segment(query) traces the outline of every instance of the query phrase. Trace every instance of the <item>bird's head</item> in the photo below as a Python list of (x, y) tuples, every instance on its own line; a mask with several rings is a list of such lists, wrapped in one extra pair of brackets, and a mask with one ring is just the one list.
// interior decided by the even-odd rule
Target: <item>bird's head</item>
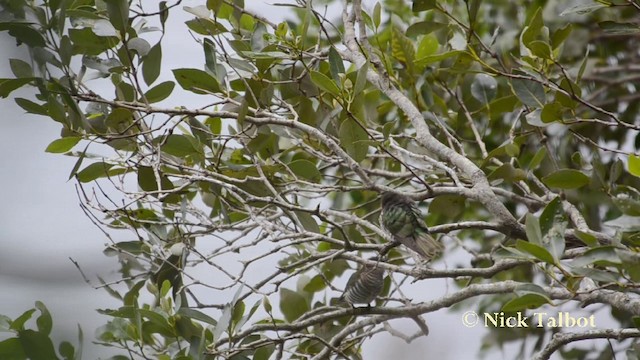
[(405, 203), (409, 200), (407, 198), (399, 194), (392, 192), (384, 192), (382, 193), (381, 202), (381, 206), (390, 205), (404, 203)]

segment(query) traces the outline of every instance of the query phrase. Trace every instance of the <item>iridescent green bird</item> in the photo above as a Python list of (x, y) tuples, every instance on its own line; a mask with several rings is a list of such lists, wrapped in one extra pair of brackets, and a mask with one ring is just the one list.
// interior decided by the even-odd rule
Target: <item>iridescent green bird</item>
[(389, 192), (385, 192), (382, 196), (381, 202), (382, 208), (380, 219), (381, 225), (393, 236), (394, 240), (402, 244), (417, 253), (426, 260), (430, 260), (442, 252), (443, 248), (442, 244), (431, 236), (429, 230), (423, 221), (420, 213), (414, 202), (408, 197), (394, 193)]
[[(345, 290), (339, 301), (344, 301), (353, 306), (355, 304), (369, 304), (376, 299), (383, 289), (384, 281), (384, 269), (377, 264), (373, 265), (366, 264), (361, 266), (349, 279), (345, 288)], [(378, 260), (376, 257), (369, 260)]]

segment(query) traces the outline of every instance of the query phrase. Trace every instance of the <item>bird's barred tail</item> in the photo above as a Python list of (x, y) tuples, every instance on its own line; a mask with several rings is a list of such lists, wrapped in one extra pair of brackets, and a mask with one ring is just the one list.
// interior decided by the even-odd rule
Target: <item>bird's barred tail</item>
[(441, 253), (443, 249), (443, 245), (438, 241), (432, 237), (428, 232), (420, 231), (415, 237), (415, 242), (417, 249), (413, 249), (421, 255), (421, 256), (427, 260), (432, 259), (437, 256)]
[(376, 299), (382, 290), (383, 284), (384, 271), (382, 268), (366, 266), (354, 274), (348, 283), (347, 288), (341, 298), (343, 300), (350, 304), (367, 304)]

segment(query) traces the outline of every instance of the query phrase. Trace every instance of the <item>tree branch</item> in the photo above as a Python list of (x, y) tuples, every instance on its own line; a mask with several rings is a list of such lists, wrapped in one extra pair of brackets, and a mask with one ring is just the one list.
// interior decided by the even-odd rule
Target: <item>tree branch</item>
[(554, 334), (550, 342), (546, 345), (544, 349), (537, 354), (531, 359), (535, 360), (548, 360), (557, 349), (572, 342), (591, 339), (613, 339), (622, 340), (630, 338), (640, 338), (640, 329), (635, 329), (626, 328), (624, 329), (607, 329), (591, 330), (579, 333), (558, 333)]

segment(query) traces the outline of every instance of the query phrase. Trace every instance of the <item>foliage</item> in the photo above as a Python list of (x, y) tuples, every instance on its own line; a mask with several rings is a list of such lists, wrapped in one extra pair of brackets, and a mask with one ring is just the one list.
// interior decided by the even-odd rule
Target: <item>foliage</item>
[[(50, 337), (53, 325), (52, 317), (45, 305), (41, 302), (37, 301), (34, 308), (25, 312), (13, 320), (3, 315), (0, 315), (0, 330), (4, 333), (12, 333), (15, 337), (10, 337), (0, 341), (0, 358), (5, 359), (58, 359), (73, 360), (82, 358), (82, 350), (83, 334), (79, 327), (79, 346), (77, 350), (71, 343), (64, 341), (60, 343), (56, 352), (53, 342)], [(25, 325), (33, 316), (37, 309), (40, 313), (36, 320), (36, 329), (25, 328)]]
[[(99, 340), (135, 358), (183, 359), (220, 358), (241, 359), (359, 357), (360, 348), (373, 334), (389, 330), (388, 319), (411, 318), (424, 330), (422, 315), (472, 298), (478, 313), (530, 311), (543, 306), (559, 311), (584, 306), (591, 312), (603, 305), (619, 323), (619, 328), (582, 330), (575, 338), (551, 328), (508, 332), (492, 329), (485, 349), (535, 339), (534, 356), (546, 358), (559, 349), (565, 358), (582, 358), (587, 351), (568, 343), (593, 338), (638, 338), (640, 265), (638, 229), (640, 210), (638, 137), (637, 46), (639, 4), (633, 1), (587, 2), (567, 8), (553, 1), (412, 1), (385, 1), (364, 9), (357, 0), (346, 8), (342, 19), (329, 19), (309, 1), (286, 5), (294, 19), (277, 23), (245, 7), (243, 0), (210, 0), (186, 7), (180, 1), (48, 0), (42, 5), (23, 0), (3, 0), (0, 26), (30, 51), (30, 60), (10, 59), (14, 79), (0, 79), (0, 97), (26, 85), (36, 88), (35, 99), (14, 99), (26, 112), (51, 118), (62, 126), (62, 134), (46, 150), (79, 158), (70, 175), (78, 180), (86, 212), (109, 233), (118, 230), (130, 231), (131, 241), (112, 242), (104, 254), (120, 258), (122, 281), (103, 286), (123, 303), (120, 309), (100, 310), (112, 319), (100, 329)], [(404, 248), (392, 249), (384, 266), (388, 275), (384, 292), (372, 309), (335, 307), (345, 277), (393, 238), (379, 227), (379, 192), (399, 190), (417, 200), (430, 200), (426, 222), (447, 246), (444, 257), (456, 253), (455, 268), (417, 266)], [(190, 30), (179, 46), (201, 48), (200, 65), (167, 69), (166, 57), (180, 55), (166, 44), (177, 12), (191, 14), (179, 31)], [(408, 300), (400, 290), (412, 280), (428, 282), (430, 278), (447, 279), (460, 289), (455, 293)], [(639, 357), (629, 340), (618, 347), (594, 346), (606, 358), (611, 351)]]

